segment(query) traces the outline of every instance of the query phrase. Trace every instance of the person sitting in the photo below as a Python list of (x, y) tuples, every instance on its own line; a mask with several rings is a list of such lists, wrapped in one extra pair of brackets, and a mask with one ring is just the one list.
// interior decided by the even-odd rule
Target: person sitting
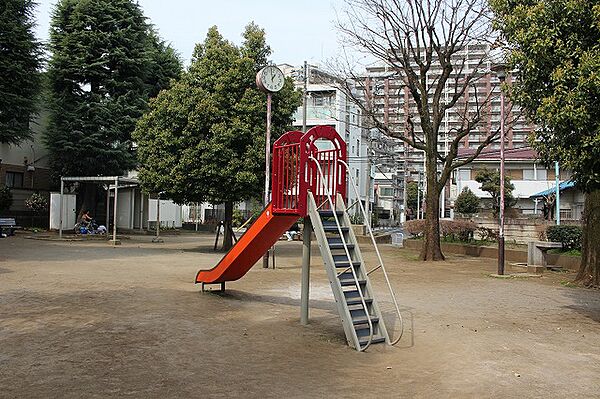
[(299, 230), (300, 230), (299, 227), (298, 223), (294, 223), (294, 224), (289, 230), (285, 232), (285, 236), (287, 237), (287, 241), (291, 241), (293, 240), (300, 235)]

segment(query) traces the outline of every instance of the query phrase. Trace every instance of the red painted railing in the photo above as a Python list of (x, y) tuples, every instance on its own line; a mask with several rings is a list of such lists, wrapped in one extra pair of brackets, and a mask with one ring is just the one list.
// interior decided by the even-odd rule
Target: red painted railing
[[(338, 192), (345, 198), (346, 194), (346, 179), (343, 167), (339, 160), (346, 161), (346, 144), (333, 127), (325, 126), (316, 126), (303, 135), (300, 131), (289, 132), (280, 137), (274, 144), (273, 150), (272, 185), (272, 192), (273, 212), (281, 214), (296, 214), (304, 217), (307, 213), (307, 192), (312, 191), (318, 206), (323, 204), (324, 209), (329, 207), (326, 197), (327, 193), (332, 194), (334, 201)], [(324, 175), (321, 177), (316, 166), (317, 161), (320, 165)]]

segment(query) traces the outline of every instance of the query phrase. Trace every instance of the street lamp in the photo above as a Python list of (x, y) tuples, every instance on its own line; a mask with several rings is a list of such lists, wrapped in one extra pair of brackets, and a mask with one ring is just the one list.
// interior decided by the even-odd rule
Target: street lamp
[[(505, 175), (505, 164), (504, 147), (505, 143), (504, 108), (504, 94), (500, 86), (500, 185), (499, 224), (498, 253), (498, 275), (504, 275), (505, 257), (504, 217), (505, 203), (505, 189), (504, 185)], [(506, 76), (506, 64), (500, 63), (491, 68), (492, 69), (500, 81), (501, 85), (505, 82)]]

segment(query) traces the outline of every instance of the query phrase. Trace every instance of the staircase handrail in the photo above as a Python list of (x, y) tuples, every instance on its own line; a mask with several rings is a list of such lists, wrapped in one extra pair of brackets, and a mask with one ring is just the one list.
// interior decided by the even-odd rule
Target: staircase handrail
[[(371, 227), (364, 207), (361, 201), (358, 201), (362, 214), (378, 258), (379, 266), (383, 272), (386, 282), (400, 322), (400, 335), (389, 344), (394, 345), (399, 342), (403, 335), (404, 329), (404, 325), (403, 320), (395, 294), (390, 282), (382, 257), (379, 250)], [(350, 180), (350, 184), (353, 188), (357, 198), (360, 198), (360, 194), (354, 178), (350, 172), (349, 164), (341, 160), (338, 160), (345, 168)], [(375, 267), (371, 272), (378, 270)]]
[(311, 155), (309, 159), (315, 162), (318, 171), (322, 179), (320, 179), (328, 201), (331, 207), (336, 224), (350, 267), (365, 313), (366, 319), (369, 326), (369, 337), (367, 342), (364, 347), (361, 347), (358, 335), (355, 331), (357, 350), (360, 352), (366, 350), (370, 345), (372, 341), (374, 331), (373, 326), (367, 305), (355, 270), (353, 266), (353, 262), (350, 254), (347, 245), (337, 214), (337, 209), (333, 200), (332, 199), (332, 195), (327, 184), (325, 182), (325, 177), (320, 164), (319, 164), (318, 160)]

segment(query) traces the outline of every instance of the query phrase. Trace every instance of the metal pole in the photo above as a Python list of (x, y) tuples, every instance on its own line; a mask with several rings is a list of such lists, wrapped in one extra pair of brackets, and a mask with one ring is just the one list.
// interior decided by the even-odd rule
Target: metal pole
[(306, 326), (309, 322), (309, 299), (310, 277), (310, 266), (311, 244), (312, 226), (310, 218), (307, 216), (304, 217), (303, 234), (302, 270), (301, 279), (301, 324)]
[(107, 239), (109, 235), (110, 221), (110, 184), (107, 184), (106, 204), (106, 227), (106, 233)]
[(63, 205), (64, 185), (64, 181), (62, 177), (61, 178), (60, 190), (59, 205), (59, 214), (60, 212), (59, 219), (59, 238), (62, 239), (63, 221), (64, 203)]
[(198, 231), (199, 227), (199, 223), (198, 214), (199, 210), (198, 203), (197, 201), (195, 204), (195, 231)]
[(369, 135), (367, 139), (368, 148), (367, 151), (366, 179), (365, 202), (365, 215), (366, 219), (364, 222), (366, 227), (371, 225), (370, 197), (371, 199), (371, 159), (372, 147), (371, 132), (369, 129)]
[(419, 170), (418, 174), (417, 191), (417, 219), (420, 219), (420, 208), (421, 202), (420, 198), (421, 184), (421, 173)]
[(303, 111), (302, 130), (305, 134), (307, 130), (307, 96), (308, 74), (308, 66), (307, 61), (304, 61), (304, 72), (303, 70), (304, 77), (303, 75), (304, 79), (303, 86), (304, 84), (303, 99)]
[(498, 247), (498, 275), (504, 275), (505, 258), (504, 260), (505, 254), (504, 219), (505, 197), (505, 187), (504, 183), (505, 177), (504, 150), (505, 142), (504, 109), (504, 94), (501, 90), (500, 97), (500, 142), (500, 198), (499, 215), (500, 219)]
[(114, 211), (113, 220), (113, 244), (117, 244), (117, 212), (118, 190), (118, 185), (119, 181), (118, 176), (115, 180), (115, 191), (114, 196), (113, 213)]
[[(272, 95), (269, 91), (267, 94), (267, 112), (266, 131), (265, 154), (265, 177), (264, 200), (264, 206), (267, 207), (269, 203), (269, 194), (270, 172), (270, 140), (271, 118), (271, 109)], [(270, 248), (263, 257), (263, 268), (269, 268), (269, 262)]]
[(556, 190), (555, 194), (556, 198), (556, 225), (560, 225), (560, 173), (559, 164), (556, 160), (555, 165), (555, 178)]
[(403, 191), (403, 220), (400, 221), (403, 223), (407, 221), (407, 185), (408, 181), (407, 179), (408, 169), (407, 148), (408, 148), (406, 144), (405, 145), (405, 158), (404, 162)]
[(157, 198), (157, 213), (156, 232), (156, 239), (158, 242), (160, 235), (160, 193)]

